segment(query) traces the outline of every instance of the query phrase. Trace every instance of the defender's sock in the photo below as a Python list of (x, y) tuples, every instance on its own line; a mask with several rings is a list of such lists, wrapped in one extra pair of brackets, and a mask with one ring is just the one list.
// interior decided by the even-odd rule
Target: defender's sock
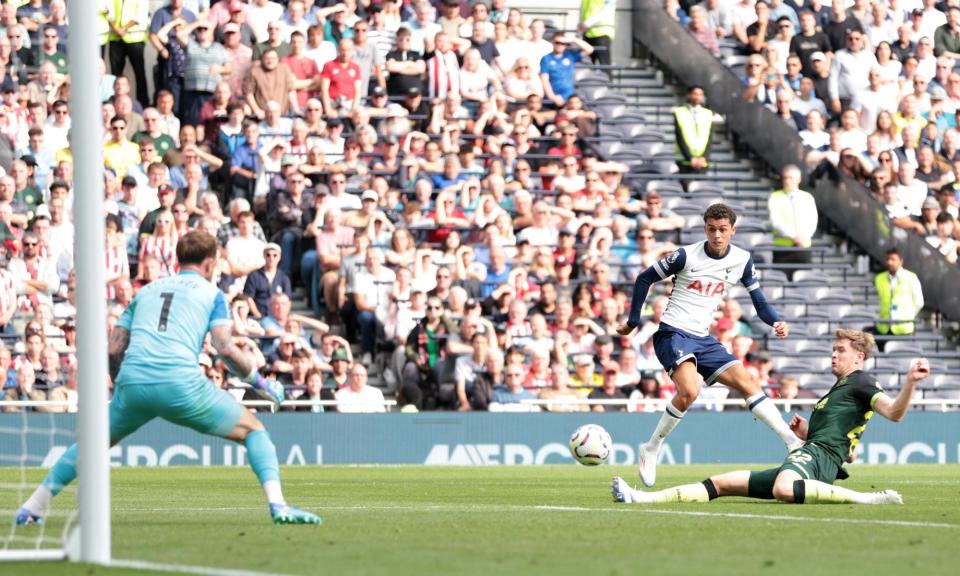
[(718, 492), (712, 480), (708, 478), (702, 482), (702, 483), (708, 494), (709, 500), (717, 499), (719, 496)]
[(673, 487), (663, 490), (657, 492), (647, 493), (639, 498), (640, 502), (659, 503), (690, 503), (707, 502), (711, 500), (710, 493), (704, 483), (697, 483)]
[(663, 441), (679, 423), (686, 411), (680, 411), (670, 403), (668, 403), (664, 412), (661, 417), (648, 443), (648, 444), (659, 449)]
[(774, 431), (791, 451), (803, 445), (803, 443), (794, 433), (783, 419), (781, 414), (774, 404), (768, 401), (768, 397), (764, 393), (760, 392), (747, 398), (747, 404), (754, 416)]
[(816, 480), (799, 480), (794, 483), (794, 495), (796, 503), (818, 504), (829, 503), (844, 503), (867, 504), (873, 503), (873, 494), (857, 492), (843, 487), (832, 485)]
[(245, 445), (251, 467), (257, 476), (264, 490), (267, 499), (270, 504), (285, 504), (280, 483), (279, 466), (275, 447), (266, 430), (259, 430), (248, 434), (245, 440)]

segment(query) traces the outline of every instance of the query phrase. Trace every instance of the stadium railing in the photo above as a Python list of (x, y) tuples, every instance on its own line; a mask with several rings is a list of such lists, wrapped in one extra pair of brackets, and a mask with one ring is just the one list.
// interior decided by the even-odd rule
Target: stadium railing
[[(652, 56), (683, 84), (704, 86), (710, 108), (724, 116), (726, 125), (764, 161), (778, 170), (791, 163), (808, 170), (806, 151), (797, 133), (760, 104), (744, 102), (742, 98), (743, 83), (734, 73), (711, 55), (689, 34), (665, 13), (661, 4), (655, 0), (634, 0), (633, 35), (635, 56)], [(820, 214), (829, 214), (831, 221), (875, 259), (882, 262), (888, 249), (896, 246), (913, 272), (922, 279), (927, 306), (936, 309), (952, 320), (960, 320), (960, 292), (954, 288), (960, 284), (960, 269), (950, 265), (923, 239), (903, 232), (891, 225), (881, 205), (872, 198), (861, 184), (829, 170), (821, 170), (811, 192), (815, 196)]]

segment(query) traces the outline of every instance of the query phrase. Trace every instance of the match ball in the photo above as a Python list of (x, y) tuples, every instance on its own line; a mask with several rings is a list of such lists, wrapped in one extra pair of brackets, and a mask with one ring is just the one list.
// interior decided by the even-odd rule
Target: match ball
[(601, 426), (594, 424), (586, 424), (576, 429), (570, 438), (569, 447), (572, 457), (580, 464), (588, 466), (594, 466), (602, 464), (608, 459), (612, 446), (612, 441), (608, 432)]

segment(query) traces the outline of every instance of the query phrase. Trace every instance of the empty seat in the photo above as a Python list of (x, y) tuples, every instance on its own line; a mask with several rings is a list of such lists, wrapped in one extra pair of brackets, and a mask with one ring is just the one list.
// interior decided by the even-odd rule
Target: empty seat
[(810, 390), (825, 391), (830, 389), (835, 384), (836, 380), (832, 375), (817, 374), (811, 373), (797, 375), (797, 378), (800, 388), (806, 390)]
[(776, 284), (782, 285), (787, 283), (787, 277), (785, 273), (779, 270), (768, 269), (760, 272), (760, 278), (762, 282), (767, 285)]
[(919, 344), (908, 341), (888, 341), (884, 348), (884, 353), (888, 355), (905, 356), (923, 356), (923, 349)]
[(793, 280), (794, 284), (819, 285), (830, 285), (832, 278), (824, 272), (812, 270), (799, 270), (794, 273)]
[(800, 353), (818, 354), (828, 356), (832, 353), (832, 345), (826, 342), (818, 340), (799, 340), (797, 348), (797, 352)]
[(691, 194), (710, 193), (720, 195), (724, 195), (727, 193), (721, 184), (715, 182), (695, 181), (688, 182), (687, 191)]
[(645, 192), (656, 191), (662, 194), (675, 194), (681, 197), (684, 193), (682, 185), (678, 182), (674, 180), (649, 180), (645, 188)]

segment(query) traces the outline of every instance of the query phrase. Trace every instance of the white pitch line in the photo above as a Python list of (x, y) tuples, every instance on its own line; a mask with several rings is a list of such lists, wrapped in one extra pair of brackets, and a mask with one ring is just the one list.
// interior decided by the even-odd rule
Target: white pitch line
[(711, 512), (668, 510), (660, 510), (649, 508), (623, 508), (619, 509), (557, 506), (536, 506), (535, 509), (548, 511), (571, 512), (579, 512), (583, 511), (594, 512), (639, 513), (686, 516), (750, 519), (761, 520), (810, 522), (820, 523), (824, 522), (854, 524), (883, 525), (890, 526), (932, 528), (960, 528), (960, 524), (911, 521), (885, 520), (826, 517), (813, 517), (786, 515), (773, 515), (723, 512)]
[[(671, 510), (656, 509), (648, 507), (593, 508), (589, 507), (542, 505), (485, 505), (481, 504), (467, 505), (427, 504), (374, 504), (370, 505), (312, 505), (311, 509), (319, 511), (383, 511), (428, 512), (440, 511), (453, 512), (515, 512), (520, 511), (569, 512), (639, 513), (684, 516), (728, 518), (751, 520), (761, 520), (807, 522), (822, 522), (827, 521), (835, 523), (925, 528), (960, 529), (960, 524), (914, 521), (797, 516), (787, 515)], [(248, 508), (124, 508), (117, 511), (181, 512), (179, 511), (230, 512), (241, 510), (259, 510), (260, 508)]]
[(109, 563), (109, 567), (125, 568), (129, 568), (137, 570), (147, 570), (160, 571), (184, 574), (192, 574), (200, 576), (288, 576), (281, 574), (244, 570), (227, 569), (197, 566), (157, 563), (144, 561), (115, 559)]

